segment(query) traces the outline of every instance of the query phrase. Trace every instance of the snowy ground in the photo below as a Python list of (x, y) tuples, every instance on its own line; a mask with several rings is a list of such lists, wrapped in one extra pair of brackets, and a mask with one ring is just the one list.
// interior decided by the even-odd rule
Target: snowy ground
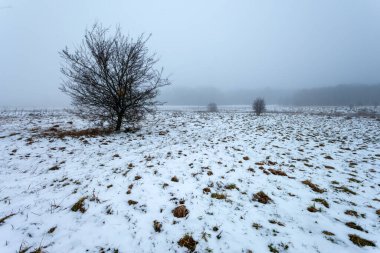
[[(271, 113), (258, 117), (243, 110), (212, 113), (167, 108), (157, 114), (143, 129), (136, 133), (121, 133), (95, 137), (57, 138), (40, 136), (44, 130), (59, 131), (86, 127), (84, 123), (61, 111), (0, 113), (0, 252), (58, 252), (187, 252), (187, 248), (178, 243), (183, 236), (189, 235), (197, 242), (195, 252), (335, 252), (380, 252), (380, 121), (376, 118), (280, 113)], [(185, 204), (188, 214), (182, 218), (175, 218), (172, 209)], [(377, 246), (358, 247), (349, 239), (359, 242), (355, 235), (372, 242)], [(272, 200), (256, 194), (261, 191)]]

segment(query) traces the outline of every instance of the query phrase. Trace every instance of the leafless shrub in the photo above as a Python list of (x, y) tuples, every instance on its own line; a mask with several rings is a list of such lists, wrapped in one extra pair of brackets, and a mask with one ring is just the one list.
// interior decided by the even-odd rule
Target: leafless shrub
[(218, 111), (217, 104), (215, 103), (210, 103), (209, 105), (208, 103), (207, 110), (209, 112), (217, 112)]
[(256, 115), (258, 116), (262, 114), (266, 109), (265, 102), (263, 98), (258, 98), (254, 100), (253, 105), (253, 109)]

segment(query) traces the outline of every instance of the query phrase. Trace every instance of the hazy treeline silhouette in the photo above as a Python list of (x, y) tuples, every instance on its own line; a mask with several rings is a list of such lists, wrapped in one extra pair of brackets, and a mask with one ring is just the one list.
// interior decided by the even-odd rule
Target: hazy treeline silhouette
[(351, 85), (337, 85), (339, 86), (329, 87), (308, 89), (304, 89), (296, 92), (293, 100), (295, 105), (350, 105), (380, 105), (380, 85), (369, 85), (365, 86)]
[(212, 87), (202, 88), (188, 88), (174, 87), (163, 91), (160, 99), (172, 105), (205, 105), (212, 101), (220, 105), (228, 105), (251, 104), (254, 97), (260, 97), (264, 98), (267, 104), (292, 105), (298, 105), (302, 106), (313, 105), (364, 105), (380, 105), (380, 84), (376, 85), (340, 85), (328, 87), (304, 89), (278, 89), (272, 88), (250, 89), (246, 89), (224, 90)]

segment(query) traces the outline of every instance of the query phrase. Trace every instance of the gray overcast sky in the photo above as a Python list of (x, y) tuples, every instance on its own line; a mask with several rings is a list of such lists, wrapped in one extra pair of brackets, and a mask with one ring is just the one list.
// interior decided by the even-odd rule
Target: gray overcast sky
[(80, 43), (86, 27), (91, 26), (96, 20), (107, 26), (121, 25), (123, 32), (136, 36), (141, 33), (153, 33), (149, 45), (161, 58), (161, 62), (175, 87), (216, 87), (225, 89), (270, 87), (275, 88), (292, 88), (325, 86), (346, 83), (362, 83), (372, 84), (380, 82), (380, 0), (300, 0), (296, 1), (244, 0), (203, 0), (181, 1), (177, 0), (125, 1), (65, 0), (60, 1), (44, 0), (0, 0), (0, 106), (64, 106), (70, 100), (58, 90), (61, 80), (58, 51), (67, 46), (71, 48)]

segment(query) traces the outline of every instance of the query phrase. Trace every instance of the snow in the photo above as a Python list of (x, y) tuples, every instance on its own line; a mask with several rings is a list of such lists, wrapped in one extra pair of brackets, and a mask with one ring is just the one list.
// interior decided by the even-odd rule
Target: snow
[[(380, 252), (380, 218), (375, 212), (380, 209), (380, 149), (379, 120), (375, 118), (336, 116), (326, 115), (322, 112), (337, 112), (336, 108), (311, 108), (299, 113), (274, 113), (291, 110), (277, 106), (271, 112), (259, 117), (249, 112), (249, 107), (220, 107), (220, 113), (207, 113), (198, 108), (165, 107), (146, 122), (141, 130), (135, 133), (117, 133), (105, 136), (74, 138), (70, 137), (60, 138), (41, 136), (43, 131), (54, 126), (58, 130), (86, 128), (88, 124), (61, 110), (0, 112), (0, 219), (14, 213), (0, 225), (0, 252), (14, 252), (29, 247), (28, 253), (40, 247), (45, 252), (115, 252), (171, 252), (187, 252), (177, 242), (187, 233), (197, 241), (196, 252), (269, 252), (269, 245), (281, 252)], [(376, 247), (358, 247), (349, 240), (349, 234), (355, 234), (375, 243)], [(184, 218), (174, 218), (172, 211), (182, 199), (190, 213)], [(266, 205), (253, 200), (252, 195), (261, 190), (274, 201)], [(71, 207), (82, 197), (87, 197), (84, 202), (85, 213), (71, 211)], [(308, 179), (326, 192), (317, 193), (301, 182)], [(346, 226), (345, 222), (354, 222), (366, 231), (360, 231)], [(162, 222), (162, 232), (156, 232), (152, 226), (155, 220)], [(278, 176), (267, 171), (271, 168), (285, 172), (289, 176)], [(329, 202), (329, 208), (315, 202), (314, 198), (321, 198)], [(219, 193), (227, 195), (225, 200), (212, 198), (211, 193)], [(345, 214), (348, 209), (358, 212), (358, 217)], [(312, 213), (306, 209), (313, 205), (321, 211)], [(341, 185), (353, 191), (356, 195), (338, 189)], [(235, 184), (238, 189), (225, 189), (228, 184)], [(136, 205), (129, 205), (128, 200), (138, 201)], [(333, 232), (333, 236), (324, 235), (323, 231)], [(261, 228), (253, 228), (252, 223), (260, 224)], [(202, 191), (207, 187), (211, 189), (210, 194)], [(178, 182), (170, 181), (173, 176), (178, 178)], [(57, 228), (51, 233), (47, 232), (53, 227)], [(48, 170), (57, 165), (57, 170)]]

